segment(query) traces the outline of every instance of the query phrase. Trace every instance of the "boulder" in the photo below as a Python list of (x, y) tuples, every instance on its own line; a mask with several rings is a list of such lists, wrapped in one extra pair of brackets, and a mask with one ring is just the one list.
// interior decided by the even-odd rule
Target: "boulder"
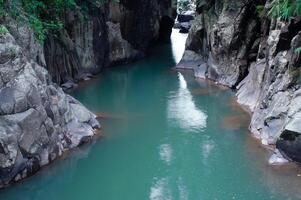
[(191, 28), (191, 24), (188, 22), (182, 22), (184, 23), (180, 23), (180, 25), (179, 30), (180, 28), (179, 32), (182, 33), (189, 33), (189, 29)]
[(186, 13), (188, 14), (178, 14), (177, 19), (178, 22), (181, 23), (189, 22), (193, 20), (194, 20), (194, 16), (192, 14)]
[[(88, 110), (81, 104), (72, 97), (64, 93), (62, 89), (52, 82), (48, 72), (34, 61), (30, 61), (27, 56), (31, 55), (33, 52), (29, 54), (24, 53), (22, 48), (13, 37), (10, 33), (0, 36), (0, 58), (3, 62), (0, 63), (0, 79), (5, 83), (0, 86), (0, 188), (31, 175), (43, 166), (49, 163), (62, 154), (62, 152), (68, 150), (88, 141), (95, 133), (95, 129), (100, 127), (95, 115)], [(10, 46), (17, 50), (12, 57), (6, 53), (1, 54), (2, 48), (7, 46)]]

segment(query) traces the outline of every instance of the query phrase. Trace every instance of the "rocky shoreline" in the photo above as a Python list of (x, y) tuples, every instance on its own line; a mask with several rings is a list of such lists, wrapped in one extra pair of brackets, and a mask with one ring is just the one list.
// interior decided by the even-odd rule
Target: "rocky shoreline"
[(51, 81), (51, 78), (46, 70), (35, 62), (29, 60), (23, 48), (19, 46), (13, 36), (8, 32), (0, 36), (0, 53), (1, 57), (0, 68), (0, 83), (1, 87), (0, 94), (0, 156), (0, 188), (25, 178), (33, 174), (41, 168), (54, 160), (68, 150), (88, 141), (100, 127), (95, 115), (88, 111), (84, 106), (71, 96), (64, 93), (62, 89)]
[(192, 24), (186, 44), (186, 50), (182, 59), (177, 68), (194, 69), (196, 77), (208, 79), (236, 90), (237, 99), (240, 104), (248, 107), (252, 113), (250, 128), (251, 132), (265, 145), (275, 145), (284, 157), (297, 162), (301, 162), (301, 145), (300, 141), (301, 129), (301, 120), (300, 116), (301, 106), (299, 102), (300, 84), (299, 77), (301, 60), (296, 49), (301, 46), (301, 22), (298, 17), (288, 22), (271, 19), (266, 16), (261, 16), (255, 8), (263, 4), (266, 14), (270, 7), (270, 1), (253, 1), (242, 0), (225, 2), (209, 1), (197, 8), (198, 14)]
[(147, 49), (156, 41), (164, 41), (169, 38), (174, 21), (175, 13), (175, 6), (171, 0), (158, 1), (151, 1), (139, 0), (135, 2), (127, 0), (123, 0), (119, 2), (109, 1), (89, 8), (84, 21), (83, 14), (76, 10), (67, 13), (64, 19), (65, 27), (55, 35), (49, 34), (43, 44), (38, 42), (33, 31), (26, 22), (18, 21), (8, 15), (0, 19), (1, 24), (0, 41), (0, 170), (0, 189), (36, 173), (40, 168), (52, 162), (67, 151), (91, 140), (100, 127), (97, 117), (78, 101), (64, 92), (76, 86), (78, 81), (90, 79), (93, 75), (100, 72), (104, 68), (116, 64), (129, 62), (135, 59), (143, 57)]

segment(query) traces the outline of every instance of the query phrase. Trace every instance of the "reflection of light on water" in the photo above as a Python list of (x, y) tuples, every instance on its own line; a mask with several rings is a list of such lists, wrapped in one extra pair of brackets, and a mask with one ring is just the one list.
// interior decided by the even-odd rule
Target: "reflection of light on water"
[(170, 145), (168, 144), (163, 144), (160, 146), (160, 150), (159, 152), (161, 160), (165, 161), (168, 164), (170, 164), (172, 157), (172, 149)]
[(180, 177), (179, 180), (178, 188), (179, 190), (180, 200), (188, 200), (188, 192), (187, 187), (183, 181), (182, 177)]
[(204, 141), (204, 142), (200, 144), (202, 156), (201, 157), (204, 165), (206, 166), (208, 163), (208, 159), (211, 153), (215, 146), (213, 141), (208, 140)]
[(179, 76), (180, 88), (180, 89), (184, 89), (187, 90), (187, 84), (182, 74), (180, 72), (178, 78)]
[(171, 37), (171, 41), (173, 56), (176, 63), (179, 63), (181, 59), (185, 49), (185, 45), (188, 34), (183, 34), (178, 32), (180, 31), (177, 29), (173, 29)]
[(173, 121), (174, 119), (179, 124), (180, 128), (185, 129), (189, 129), (187, 130), (192, 131), (199, 132), (201, 128), (202, 129), (206, 127), (206, 122), (207, 116), (203, 111), (196, 107), (191, 94), (189, 90), (187, 88), (187, 84), (182, 74), (178, 73), (179, 80), (180, 84), (180, 86), (176, 94), (171, 96), (170, 98), (169, 98), (167, 110), (168, 108), (168, 118)]
[(152, 200), (170, 200), (174, 199), (187, 200), (189, 199), (189, 194), (186, 186), (182, 178), (183, 177), (179, 177), (177, 181), (176, 180), (177, 184), (178, 194), (179, 198), (175, 198), (175, 193), (172, 193), (172, 185), (169, 179), (170, 178), (160, 178), (162, 179), (155, 178), (155, 180), (152, 185), (150, 191), (149, 199)]
[(171, 192), (168, 188), (168, 180), (164, 178), (163, 178), (154, 182), (154, 184), (152, 185), (149, 198), (151, 199), (149, 200), (171, 200)]

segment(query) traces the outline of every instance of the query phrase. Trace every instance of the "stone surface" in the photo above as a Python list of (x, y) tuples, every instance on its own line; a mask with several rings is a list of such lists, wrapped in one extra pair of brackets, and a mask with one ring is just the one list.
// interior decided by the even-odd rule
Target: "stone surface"
[(280, 152), (276, 149), (274, 153), (273, 153), (269, 159), (269, 161), (268, 161), (270, 165), (281, 165), (289, 162), (288, 160), (284, 158)]
[(169, 39), (174, 22), (176, 8), (174, 0), (151, 1), (143, 0), (122, 0), (118, 2), (107, 2), (94, 6), (88, 5), (85, 20), (79, 10), (68, 12), (64, 18), (66, 26), (55, 35), (49, 34), (44, 44), (38, 43), (27, 23), (19, 23), (7, 16), (0, 21), (9, 31), (9, 33), (0, 35), (0, 168), (0, 188), (22, 179), (36, 172), (43, 166), (49, 163), (66, 151), (90, 140), (100, 126), (95, 116), (80, 103), (72, 97), (64, 93), (63, 89), (56, 84), (62, 85), (65, 90), (75, 87), (77, 81), (90, 79), (94, 73), (98, 73), (104, 67), (119, 63), (127, 62), (144, 55), (148, 47), (152, 45), (160, 39), (165, 41)]
[[(26, 44), (24, 40), (21, 44), (9, 33), (0, 36), (0, 79), (2, 84), (0, 86), (0, 133), (0, 188), (12, 183), (20, 180), (34, 173), (43, 166), (51, 162), (63, 152), (89, 140), (95, 133), (95, 128), (99, 128), (99, 124), (96, 120), (96, 116), (89, 111), (74, 98), (64, 93), (62, 89), (52, 82), (50, 77), (47, 71), (37, 63), (39, 59), (35, 60), (30, 58), (38, 58), (34, 54), (40, 55), (41, 51), (34, 51), (28, 52), (23, 49), (34, 44)], [(29, 29), (24, 28), (21, 33), (25, 35), (24, 30), (28, 31), (27, 36), (32, 34)]]
[(121, 33), (119, 24), (115, 24), (111, 22), (107, 22), (108, 31), (110, 34), (108, 35), (109, 47), (109, 57), (110, 63), (118, 63), (123, 62), (130, 61), (138, 57), (139, 55), (138, 51), (134, 49), (130, 43), (123, 39)]
[(125, 63), (144, 56), (147, 49), (156, 42), (161, 39), (165, 41), (169, 40), (175, 17), (175, 9), (173, 6), (173, 0), (152, 1), (144, 0), (121, 0), (120, 2), (112, 1), (105, 2), (96, 7), (92, 5), (88, 6), (88, 12), (85, 20), (81, 19), (83, 14), (78, 11), (69, 12), (64, 19), (67, 27), (54, 37), (49, 36), (44, 45), (46, 66), (54, 81), (59, 84), (65, 84), (68, 88), (72, 85), (64, 83), (72, 82), (76, 82), (81, 80), (81, 74), (86, 73), (97, 74), (105, 67), (111, 66), (116, 64)]
[(248, 56), (251, 49), (258, 36), (257, 33), (260, 26), (254, 13), (253, 1), (237, 1), (231, 0), (226, 2), (220, 1), (207, 1), (203, 4), (207, 6), (196, 17), (192, 24), (186, 45), (186, 50), (190, 50), (195, 52), (202, 56), (203, 60), (208, 64), (208, 69), (207, 78), (213, 79), (221, 84), (233, 87), (239, 83), (247, 72), (249, 60)]
[[(301, 22), (299, 18), (286, 22), (278, 20), (271, 20), (263, 16), (259, 16), (255, 8), (256, 6), (266, 4), (265, 9), (269, 9), (269, 1), (253, 1), (243, 0), (231, 1), (206, 1), (197, 8), (198, 12), (192, 24), (187, 41), (185, 54), (178, 67), (194, 69), (196, 77), (212, 79), (216, 82), (237, 89), (237, 102), (248, 107), (252, 115), (250, 129), (264, 145), (276, 145), (283, 155), (301, 163), (301, 146), (300, 139), (301, 129), (300, 78), (301, 59), (296, 50), (301, 44)], [(275, 162), (278, 158), (274, 157), (271, 162)]]
[(194, 20), (194, 16), (191, 14), (179, 14), (177, 17), (177, 21), (181, 23), (186, 22), (191, 22), (189, 21)]

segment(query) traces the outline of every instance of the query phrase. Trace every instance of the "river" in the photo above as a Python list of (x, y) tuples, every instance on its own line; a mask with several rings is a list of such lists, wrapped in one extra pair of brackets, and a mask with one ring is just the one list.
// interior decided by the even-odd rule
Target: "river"
[(173, 68), (180, 58), (184, 48), (185, 36), (174, 31), (171, 44), (160, 45), (153, 48), (145, 59), (123, 66), (106, 69), (103, 73), (92, 80), (84, 83), (72, 94), (91, 110), (101, 116), (102, 131), (103, 137), (72, 151), (65, 156), (46, 167), (34, 176), (5, 190), (0, 191), (0, 200), (147, 200), (228, 200), (232, 199), (251, 200), (269, 200), (300, 199), (301, 173), (300, 167), (293, 164), (282, 166), (269, 166), (267, 161), (270, 153), (257, 142), (248, 131), (249, 116), (235, 102), (235, 96), (230, 90), (216, 86), (209, 82), (195, 79), (190, 72), (177, 71)]

